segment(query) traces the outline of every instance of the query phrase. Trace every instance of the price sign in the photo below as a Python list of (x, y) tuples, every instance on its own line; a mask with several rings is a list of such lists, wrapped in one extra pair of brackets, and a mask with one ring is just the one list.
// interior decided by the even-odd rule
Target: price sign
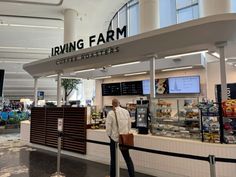
[(59, 118), (58, 121), (58, 129), (57, 127), (58, 131), (59, 132), (63, 132), (63, 118)]

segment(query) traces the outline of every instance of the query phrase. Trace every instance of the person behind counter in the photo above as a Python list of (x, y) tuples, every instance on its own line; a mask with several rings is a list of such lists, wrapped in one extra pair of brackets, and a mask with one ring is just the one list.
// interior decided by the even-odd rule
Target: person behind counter
[[(116, 160), (115, 157), (115, 146), (117, 141), (118, 143), (119, 136), (117, 123), (116, 122), (115, 113), (114, 111), (116, 111), (118, 124), (119, 124), (119, 130), (120, 134), (128, 134), (131, 128), (131, 120), (129, 112), (125, 109), (120, 107), (120, 105), (118, 99), (113, 99), (112, 101), (113, 111), (111, 111), (108, 113), (106, 123), (106, 132), (110, 139), (110, 159), (111, 157), (110, 164), (110, 177), (114, 177), (116, 176), (115, 165)], [(121, 152), (124, 158), (128, 169), (129, 175), (129, 177), (135, 177), (134, 170), (134, 166), (131, 158), (129, 153), (129, 149), (128, 149), (123, 150), (122, 148)]]

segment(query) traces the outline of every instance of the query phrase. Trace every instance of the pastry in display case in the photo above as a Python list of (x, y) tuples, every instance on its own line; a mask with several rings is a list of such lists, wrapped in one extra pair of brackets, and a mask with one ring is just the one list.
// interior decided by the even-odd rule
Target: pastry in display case
[(195, 139), (199, 139), (200, 137), (200, 126), (199, 111), (197, 107), (198, 99), (196, 98), (190, 98), (192, 99), (184, 98), (167, 98), (163, 99), (156, 99), (152, 100), (151, 113), (152, 117), (151, 122), (151, 130), (152, 134), (157, 135), (171, 137), (180, 138)]

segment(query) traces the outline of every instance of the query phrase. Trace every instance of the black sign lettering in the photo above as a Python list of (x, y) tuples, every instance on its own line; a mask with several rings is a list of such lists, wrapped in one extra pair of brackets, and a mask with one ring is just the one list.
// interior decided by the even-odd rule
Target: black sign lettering
[(99, 36), (97, 43), (98, 46), (100, 43), (104, 44), (105, 42), (105, 41), (104, 37), (102, 33), (100, 33)]
[(114, 30), (109, 30), (108, 32), (107, 30), (107, 35), (106, 42), (114, 41), (114, 37), (115, 33)]
[(95, 39), (96, 35), (92, 35), (94, 36), (90, 36), (89, 39), (89, 46), (92, 47), (92, 42), (93, 44), (96, 40)]
[(121, 37), (124, 33), (124, 37), (127, 37), (127, 26), (125, 26), (122, 28), (123, 29), (117, 28), (116, 33), (117, 37), (116, 35), (117, 40), (120, 39), (120, 35)]

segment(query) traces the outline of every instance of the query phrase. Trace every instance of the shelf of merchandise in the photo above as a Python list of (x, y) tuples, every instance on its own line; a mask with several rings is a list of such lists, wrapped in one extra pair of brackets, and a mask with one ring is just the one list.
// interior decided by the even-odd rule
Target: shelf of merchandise
[(214, 143), (218, 142), (222, 143), (222, 130), (221, 132), (222, 126), (222, 122), (221, 114), (220, 109), (221, 111), (220, 103), (212, 102), (203, 102), (199, 103), (199, 105), (203, 105), (199, 107), (201, 115), (200, 117), (201, 125), (201, 138), (202, 142), (206, 142), (204, 141), (208, 140), (208, 142), (212, 142)]

